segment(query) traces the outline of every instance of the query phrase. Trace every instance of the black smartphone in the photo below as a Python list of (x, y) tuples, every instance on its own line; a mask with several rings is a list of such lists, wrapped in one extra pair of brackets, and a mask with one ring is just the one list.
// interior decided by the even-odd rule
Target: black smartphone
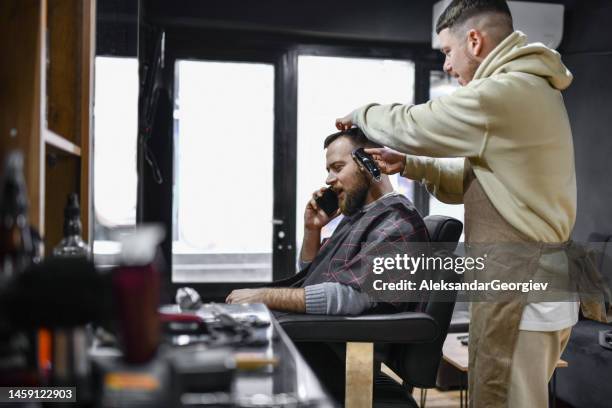
[(373, 158), (365, 152), (363, 148), (358, 148), (352, 151), (352, 156), (359, 166), (365, 168), (375, 181), (379, 182), (381, 179), (381, 173), (380, 169)]
[(324, 191), (322, 196), (316, 198), (315, 200), (318, 206), (330, 217), (334, 215), (339, 207), (337, 194), (330, 188), (328, 188)]

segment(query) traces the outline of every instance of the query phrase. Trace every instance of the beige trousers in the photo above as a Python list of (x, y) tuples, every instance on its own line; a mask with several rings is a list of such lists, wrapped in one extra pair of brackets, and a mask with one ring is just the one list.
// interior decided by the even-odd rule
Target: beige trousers
[(511, 379), (508, 394), (508, 408), (548, 408), (548, 384), (554, 372), (557, 363), (568, 342), (571, 331), (571, 327), (559, 331), (545, 332), (520, 330), (517, 343), (514, 351), (511, 368)]

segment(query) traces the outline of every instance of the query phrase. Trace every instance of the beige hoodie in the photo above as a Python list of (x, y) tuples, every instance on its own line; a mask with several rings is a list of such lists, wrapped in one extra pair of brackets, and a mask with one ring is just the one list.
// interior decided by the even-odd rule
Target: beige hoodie
[(558, 53), (540, 44), (526, 44), (526, 35), (515, 31), (493, 50), (480, 65), (473, 80), (466, 86), (450, 94), (419, 105), (368, 105), (353, 112), (353, 123), (364, 130), (369, 138), (381, 144), (412, 155), (407, 157), (405, 176), (425, 183), (430, 191), (442, 201), (450, 203), (461, 203), (463, 198), (464, 160), (442, 160), (430, 158), (464, 157), (469, 161), (483, 189), (494, 206), (511, 225), (532, 239), (547, 242), (562, 242), (568, 240), (574, 225), (576, 210), (576, 189), (574, 157), (571, 129), (561, 93), (572, 81), (572, 75), (563, 64)]

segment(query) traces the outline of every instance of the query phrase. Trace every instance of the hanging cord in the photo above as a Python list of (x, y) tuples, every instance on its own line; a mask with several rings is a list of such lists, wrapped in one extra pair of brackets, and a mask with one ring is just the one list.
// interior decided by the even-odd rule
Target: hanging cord
[(164, 56), (165, 50), (165, 31), (159, 33), (154, 53), (152, 66), (145, 66), (145, 78), (143, 86), (143, 93), (146, 98), (150, 98), (144, 102), (143, 113), (144, 118), (139, 137), (139, 142), (143, 151), (145, 160), (152, 170), (153, 176), (153, 180), (158, 184), (162, 184), (164, 180), (156, 158), (148, 143), (151, 138), (155, 115), (162, 87), (161, 82), (161, 73), (165, 64)]

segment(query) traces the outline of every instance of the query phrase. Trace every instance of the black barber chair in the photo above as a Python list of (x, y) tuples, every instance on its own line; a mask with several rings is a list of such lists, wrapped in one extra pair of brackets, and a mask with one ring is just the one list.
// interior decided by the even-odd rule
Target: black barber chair
[[(382, 315), (366, 315), (353, 317), (343, 316), (302, 315), (290, 314), (279, 317), (279, 322), (294, 342), (346, 342), (346, 389), (345, 406), (349, 408), (372, 406), (381, 408), (392, 407), (418, 407), (411, 394), (413, 387), (430, 388), (435, 387), (436, 375), (442, 354), (442, 350), (453, 311), (455, 301), (437, 301), (431, 296), (420, 312), (406, 312)], [(462, 223), (454, 218), (442, 216), (427, 216), (425, 222), (432, 242), (458, 242), (462, 232)], [(373, 344), (387, 344), (390, 349), (384, 362), (403, 380), (401, 384), (382, 373), (373, 373)], [(439, 278), (448, 281), (458, 281), (461, 277), (453, 271), (441, 272)]]

